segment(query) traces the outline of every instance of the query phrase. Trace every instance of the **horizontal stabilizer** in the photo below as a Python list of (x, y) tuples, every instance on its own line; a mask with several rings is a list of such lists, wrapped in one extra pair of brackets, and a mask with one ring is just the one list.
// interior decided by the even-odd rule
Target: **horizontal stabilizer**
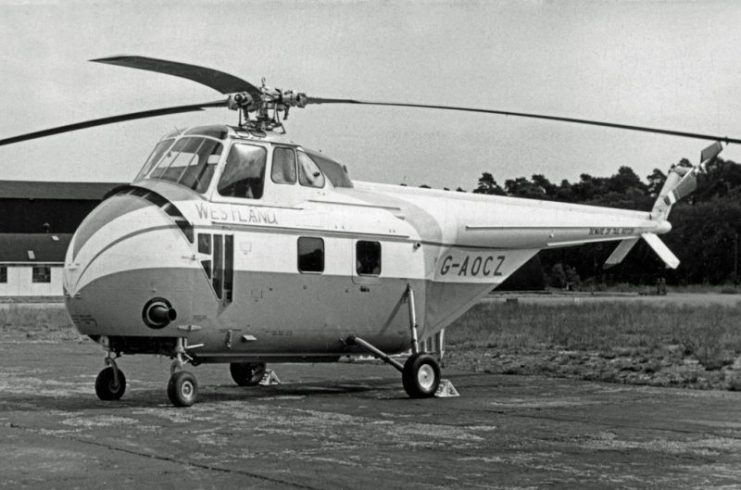
[(678, 266), (680, 261), (656, 234), (650, 233), (643, 233), (641, 236), (661, 259), (665, 262), (666, 266), (672, 269), (676, 269)]
[(619, 264), (623, 261), (625, 257), (638, 241), (640, 239), (636, 237), (622, 240), (619, 244), (608, 258), (604, 264), (603, 267), (605, 270), (609, 268)]

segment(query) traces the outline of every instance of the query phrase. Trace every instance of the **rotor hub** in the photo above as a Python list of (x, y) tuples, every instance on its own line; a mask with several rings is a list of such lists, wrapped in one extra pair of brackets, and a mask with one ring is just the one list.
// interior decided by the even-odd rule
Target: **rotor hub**
[(291, 107), (304, 108), (308, 101), (307, 94), (291, 90), (284, 90), (266, 86), (264, 78), (262, 85), (259, 89), (260, 93), (259, 101), (247, 92), (230, 93), (227, 97), (227, 107), (232, 110), (239, 110), (244, 118), (239, 125), (246, 128), (264, 131), (270, 131), (278, 128), (283, 129), (282, 121), (287, 118)]

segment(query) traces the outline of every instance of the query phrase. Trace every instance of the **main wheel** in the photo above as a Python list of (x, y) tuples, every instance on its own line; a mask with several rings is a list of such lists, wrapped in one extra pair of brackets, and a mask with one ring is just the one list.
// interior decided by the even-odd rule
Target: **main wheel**
[(168, 396), (173, 405), (179, 407), (187, 407), (193, 405), (197, 399), (197, 382), (195, 377), (192, 373), (185, 371), (180, 371), (173, 374), (170, 378), (167, 389)]
[(118, 381), (114, 375), (114, 368), (110, 366), (103, 369), (97, 376), (95, 384), (95, 390), (99, 399), (107, 401), (118, 400), (123, 396), (126, 388), (126, 379), (124, 373), (119, 368), (118, 373)]
[(413, 398), (424, 398), (434, 396), (440, 383), (441, 373), (439, 365), (437, 361), (433, 356), (427, 354), (420, 353), (412, 355), (408, 358), (403, 368), (402, 375), (402, 380), (404, 388), (408, 395)]
[(266, 370), (266, 364), (261, 362), (259, 363), (230, 363), (230, 374), (238, 386), (254, 386), (259, 384), (263, 377)]

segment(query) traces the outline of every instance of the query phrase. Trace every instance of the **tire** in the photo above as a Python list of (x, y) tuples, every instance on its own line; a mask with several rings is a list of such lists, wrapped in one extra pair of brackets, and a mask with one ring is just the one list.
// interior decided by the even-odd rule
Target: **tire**
[(119, 400), (124, 394), (126, 387), (126, 379), (122, 370), (118, 369), (118, 383), (116, 383), (114, 373), (114, 368), (109, 366), (105, 368), (98, 374), (95, 384), (95, 390), (97, 395), (100, 400), (109, 401)]
[(240, 386), (255, 386), (259, 384), (263, 377), (266, 369), (265, 363), (230, 363), (230, 374), (235, 383)]
[(441, 373), (438, 361), (432, 355), (421, 353), (412, 355), (408, 358), (404, 365), (402, 373), (402, 380), (404, 388), (408, 395), (412, 398), (426, 398), (434, 396), (440, 383)]
[(168, 397), (172, 404), (177, 407), (187, 407), (193, 405), (197, 400), (197, 394), (198, 388), (196, 378), (192, 373), (185, 371), (180, 371), (173, 374), (170, 378), (167, 389)]

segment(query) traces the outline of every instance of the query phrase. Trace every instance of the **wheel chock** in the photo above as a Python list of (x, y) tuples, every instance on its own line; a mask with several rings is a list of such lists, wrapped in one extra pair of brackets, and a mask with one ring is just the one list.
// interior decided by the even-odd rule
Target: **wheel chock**
[(460, 395), (450, 380), (446, 379), (441, 379), (438, 387), (436, 391), (434, 396), (438, 398), (455, 397), (459, 397)]
[(259, 383), (259, 385), (264, 386), (269, 386), (278, 385), (282, 384), (280, 380), (274, 370), (267, 369)]

